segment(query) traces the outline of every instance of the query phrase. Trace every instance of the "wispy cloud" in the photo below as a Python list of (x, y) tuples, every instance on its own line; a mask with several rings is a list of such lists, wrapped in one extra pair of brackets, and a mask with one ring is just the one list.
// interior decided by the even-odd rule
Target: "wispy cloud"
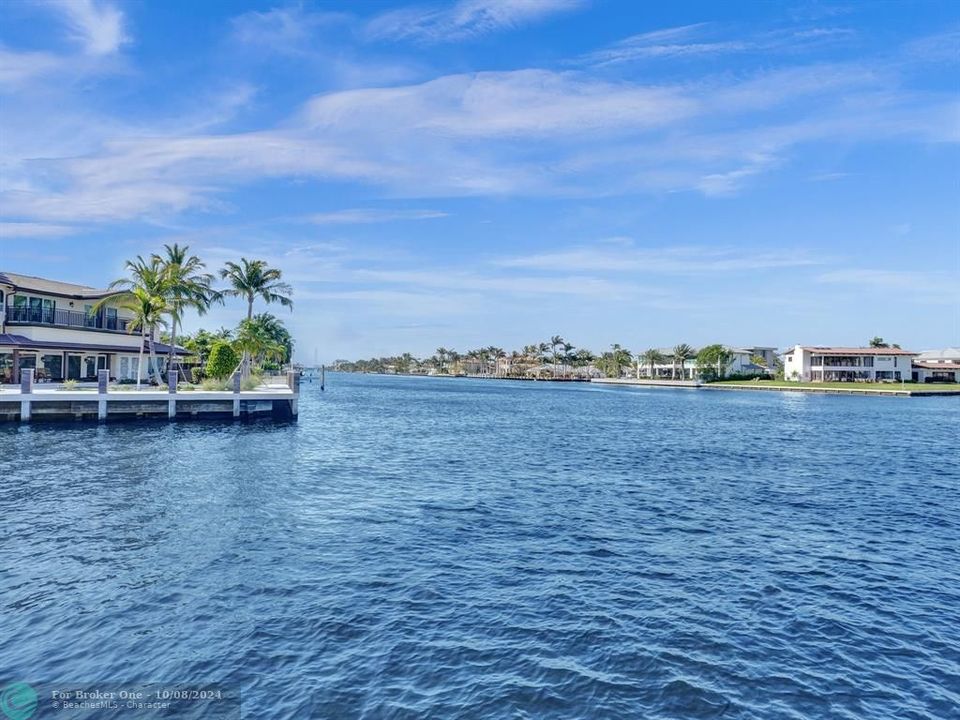
[(67, 236), (78, 232), (78, 228), (67, 225), (59, 225), (43, 223), (19, 222), (0, 222), (0, 239), (35, 238), (50, 238)]
[(452, 5), (439, 5), (404, 8), (386, 12), (372, 19), (366, 26), (365, 35), (372, 39), (404, 40), (409, 39), (432, 43), (456, 41), (479, 36), (541, 20), (551, 15), (572, 10), (584, 6), (583, 0), (459, 0)]
[(317, 224), (363, 224), (382, 223), (396, 221), (411, 221), (443, 218), (448, 217), (448, 213), (436, 210), (417, 209), (405, 210), (390, 210), (371, 208), (355, 208), (331, 212), (314, 214), (308, 217), (310, 222)]
[(931, 303), (955, 304), (960, 302), (960, 286), (955, 273), (859, 268), (849, 268), (822, 273), (815, 278), (819, 283), (843, 286), (861, 290), (889, 290), (909, 293), (911, 301), (920, 301)]
[(746, 251), (705, 246), (638, 248), (620, 239), (616, 244), (607, 243), (546, 253), (504, 258), (494, 261), (500, 267), (531, 269), (546, 271), (581, 271), (676, 275), (696, 275), (714, 273), (734, 273), (779, 268), (794, 268), (821, 264), (822, 260), (812, 258), (804, 253), (793, 251)]
[(763, 53), (806, 50), (849, 39), (855, 34), (852, 29), (835, 27), (811, 27), (799, 29), (790, 28), (756, 33), (734, 32), (730, 27), (724, 28), (715, 23), (697, 23), (633, 35), (601, 49), (582, 56), (580, 62), (600, 66), (606, 66), (645, 60), (694, 58), (707, 57), (736, 53)]
[(74, 39), (91, 55), (103, 55), (115, 52), (129, 39), (125, 31), (123, 13), (112, 3), (93, 0), (46, 0), (47, 4), (58, 13)]

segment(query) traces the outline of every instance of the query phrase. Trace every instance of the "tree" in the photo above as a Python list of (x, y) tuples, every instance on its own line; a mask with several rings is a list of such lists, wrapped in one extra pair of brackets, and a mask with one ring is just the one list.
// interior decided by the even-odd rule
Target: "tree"
[(128, 332), (140, 331), (141, 339), (138, 356), (136, 387), (139, 391), (141, 386), (142, 368), (146, 332), (164, 322), (163, 316), (168, 310), (164, 297), (152, 295), (143, 287), (134, 287), (121, 294), (107, 297), (98, 302), (94, 307), (94, 311), (98, 311), (105, 304), (110, 301), (132, 313), (133, 317), (127, 324)]
[(681, 375), (681, 379), (685, 379), (685, 364), (687, 360), (695, 357), (696, 353), (693, 347), (685, 343), (681, 343), (673, 348), (674, 367), (679, 360)]
[(555, 378), (557, 374), (558, 357), (559, 357), (558, 349), (565, 345), (565, 340), (560, 335), (554, 335), (551, 339), (549, 344), (552, 350), (554, 370), (553, 374)]
[(275, 316), (269, 313), (261, 313), (256, 315), (252, 318), (252, 322), (259, 326), (260, 331), (283, 349), (279, 359), (281, 363), (288, 363), (292, 360), (292, 356), (294, 344), (293, 338), (282, 321)]
[(212, 274), (204, 272), (205, 265), (196, 255), (189, 255), (189, 246), (165, 245), (164, 256), (153, 254), (152, 259), (158, 266), (163, 276), (163, 282), (170, 320), (170, 336), (167, 368), (168, 372), (176, 369), (175, 351), (178, 329), (185, 309), (192, 308), (202, 316), (214, 301), (221, 300), (222, 296), (210, 286), (214, 278)]
[(652, 379), (654, 376), (654, 366), (663, 363), (665, 359), (664, 355), (656, 348), (650, 348), (640, 355), (640, 361), (649, 368), (649, 374)]
[(886, 348), (891, 346), (885, 342), (883, 338), (879, 336), (874, 336), (869, 342), (869, 346), (872, 348)]
[(621, 377), (624, 367), (629, 367), (632, 359), (632, 355), (629, 350), (620, 346), (619, 344), (613, 344), (610, 351), (604, 352), (596, 362), (598, 368), (605, 376), (613, 378)]
[(113, 302), (132, 311), (140, 321), (137, 326), (141, 331), (141, 338), (147, 343), (149, 350), (148, 375), (155, 376), (155, 382), (159, 385), (163, 383), (157, 364), (155, 349), (156, 329), (163, 324), (163, 315), (171, 312), (168, 304), (169, 292), (166, 275), (158, 258), (154, 256), (148, 261), (139, 256), (134, 260), (126, 261), (125, 266), (131, 277), (116, 280), (110, 284), (109, 289), (119, 289), (118, 293), (106, 296), (93, 306), (94, 312), (99, 312), (106, 304)]
[[(229, 261), (220, 272), (221, 277), (229, 282), (230, 287), (222, 294), (232, 296), (245, 298), (248, 302), (247, 321), (251, 321), (253, 317), (253, 303), (258, 296), (268, 304), (278, 303), (282, 306), (292, 308), (293, 302), (290, 297), (292, 290), (290, 285), (282, 281), (282, 272), (278, 269), (270, 268), (265, 261), (241, 259), (240, 265)], [(245, 352), (243, 360), (243, 374), (248, 375), (250, 370), (249, 366), (250, 356)]]
[[(282, 343), (276, 340), (268, 323), (259, 321), (258, 316), (251, 319), (241, 321), (236, 334), (234, 345), (243, 352), (242, 361), (248, 364), (251, 360), (261, 365), (266, 361), (280, 360), (283, 356), (285, 349)], [(249, 368), (246, 374), (249, 375)]]
[(237, 368), (239, 361), (238, 357), (231, 343), (224, 340), (219, 340), (214, 343), (210, 350), (209, 358), (206, 367), (206, 374), (211, 377), (218, 379), (222, 379), (227, 377)]
[(713, 344), (705, 347), (700, 350), (696, 356), (698, 371), (701, 377), (707, 380), (721, 378), (726, 374), (726, 369), (733, 358), (733, 352), (720, 344)]

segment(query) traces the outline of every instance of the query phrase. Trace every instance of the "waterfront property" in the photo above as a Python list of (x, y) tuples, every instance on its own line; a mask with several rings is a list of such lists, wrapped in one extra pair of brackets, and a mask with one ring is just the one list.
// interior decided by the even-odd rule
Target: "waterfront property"
[[(778, 350), (772, 346), (761, 346), (741, 347), (723, 346), (730, 354), (726, 367), (722, 368), (723, 376), (738, 375), (764, 375), (770, 373), (776, 362)], [(652, 365), (644, 363), (638, 359), (636, 367), (636, 378), (683, 380), (691, 381), (697, 379), (700, 374), (695, 356), (681, 360), (674, 356), (674, 348), (664, 348), (659, 350), (660, 361)], [(763, 364), (757, 364), (756, 360), (762, 360)]]
[(784, 353), (784, 376), (787, 381), (808, 382), (892, 382), (909, 381), (913, 379), (913, 360), (919, 353), (892, 347), (833, 347), (796, 345)]
[(919, 353), (913, 361), (913, 380), (919, 382), (947, 382), (960, 383), (960, 348), (946, 348), (939, 350), (930, 350)]
[[(130, 332), (131, 314), (125, 309), (108, 301), (98, 308), (98, 304), (114, 291), (8, 272), (0, 272), (0, 383), (19, 384), (23, 369), (32, 369), (37, 383), (70, 380), (96, 382), (98, 370), (107, 370), (111, 380), (136, 381), (141, 348), (146, 342), (139, 331)], [(158, 369), (162, 374), (169, 345), (154, 342)], [(140, 378), (148, 378), (148, 360), (145, 355)], [(182, 348), (176, 348), (178, 355), (187, 354)]]

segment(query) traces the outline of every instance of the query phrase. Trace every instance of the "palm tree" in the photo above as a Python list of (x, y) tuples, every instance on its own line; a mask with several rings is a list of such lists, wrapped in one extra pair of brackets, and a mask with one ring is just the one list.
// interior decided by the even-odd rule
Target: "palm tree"
[(235, 344), (246, 354), (260, 362), (269, 359), (278, 359), (282, 357), (285, 349), (281, 343), (276, 341), (271, 334), (270, 326), (259, 321), (258, 317), (241, 321), (237, 333)]
[(695, 349), (686, 343), (681, 343), (673, 348), (674, 367), (676, 366), (676, 362), (679, 360), (681, 372), (681, 379), (685, 379), (685, 362), (689, 359), (695, 357), (696, 353)]
[(222, 299), (221, 294), (211, 288), (214, 276), (204, 271), (205, 265), (196, 255), (188, 255), (189, 247), (175, 244), (165, 246), (165, 256), (153, 255), (152, 259), (157, 262), (164, 276), (165, 288), (170, 319), (170, 334), (167, 369), (168, 373), (176, 369), (175, 351), (178, 327), (181, 322), (184, 309), (193, 308), (202, 316), (212, 303)]
[(436, 354), (439, 361), (439, 372), (443, 373), (445, 369), (445, 362), (449, 354), (449, 352), (446, 348), (442, 346), (436, 349)]
[[(131, 277), (118, 279), (109, 285), (108, 289), (117, 289), (121, 292), (105, 297), (93, 306), (93, 312), (97, 312), (110, 301), (115, 301), (126, 307), (124, 303), (131, 303), (135, 306), (141, 305), (141, 301), (130, 296), (136, 290), (142, 290), (144, 295), (152, 298), (151, 307), (163, 305), (165, 313), (169, 313), (167, 299), (169, 295), (167, 277), (158, 258), (153, 255), (149, 261), (138, 255), (135, 260), (125, 261), (125, 266)], [(140, 326), (142, 336), (149, 348), (148, 375), (152, 375), (158, 385), (163, 384), (155, 353), (156, 328), (163, 323), (154, 313), (146, 313)]]
[[(103, 298), (93, 306), (93, 311), (97, 312), (109, 302), (132, 313), (133, 317), (127, 324), (128, 332), (140, 331), (141, 339), (138, 357), (136, 387), (138, 391), (141, 387), (143, 356), (148, 332), (152, 333), (157, 326), (165, 323), (163, 316), (170, 311), (165, 298), (159, 295), (152, 294), (147, 288), (139, 286), (134, 286), (120, 293)], [(151, 341), (151, 362), (153, 362), (153, 347)]]
[(292, 336), (282, 321), (275, 316), (269, 313), (259, 313), (252, 318), (268, 337), (269, 337), (284, 350), (280, 359), (282, 363), (286, 363), (291, 362), (294, 343)]
[[(292, 290), (290, 285), (282, 281), (282, 272), (278, 269), (270, 268), (265, 261), (259, 260), (249, 261), (245, 258), (241, 258), (240, 265), (228, 261), (220, 272), (221, 277), (229, 282), (230, 287), (222, 293), (226, 295), (246, 298), (248, 303), (247, 320), (252, 320), (254, 300), (259, 297), (269, 304), (275, 302), (292, 309), (293, 303), (290, 297)], [(243, 361), (243, 375), (249, 375), (249, 355), (245, 350)]]
[(649, 368), (649, 372), (651, 380), (654, 376), (654, 366), (663, 362), (664, 362), (664, 356), (657, 348), (650, 348), (640, 355), (640, 361)]
[(486, 350), (489, 357), (492, 361), (494, 365), (494, 374), (499, 376), (499, 363), (498, 361), (506, 356), (505, 349), (494, 346), (489, 346)]
[(550, 341), (550, 346), (552, 349), (554, 370), (553, 375), (555, 378), (557, 374), (558, 348), (565, 345), (565, 339), (558, 335), (554, 335)]

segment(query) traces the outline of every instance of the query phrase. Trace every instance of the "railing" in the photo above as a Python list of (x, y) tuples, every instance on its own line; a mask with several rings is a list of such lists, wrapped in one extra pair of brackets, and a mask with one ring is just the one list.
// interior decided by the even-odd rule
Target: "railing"
[(20, 323), (25, 324), (40, 324), (83, 329), (96, 329), (120, 332), (126, 332), (129, 320), (106, 316), (100, 313), (90, 314), (85, 312), (54, 308), (18, 307), (8, 306), (6, 310), (6, 322), (12, 324)]

